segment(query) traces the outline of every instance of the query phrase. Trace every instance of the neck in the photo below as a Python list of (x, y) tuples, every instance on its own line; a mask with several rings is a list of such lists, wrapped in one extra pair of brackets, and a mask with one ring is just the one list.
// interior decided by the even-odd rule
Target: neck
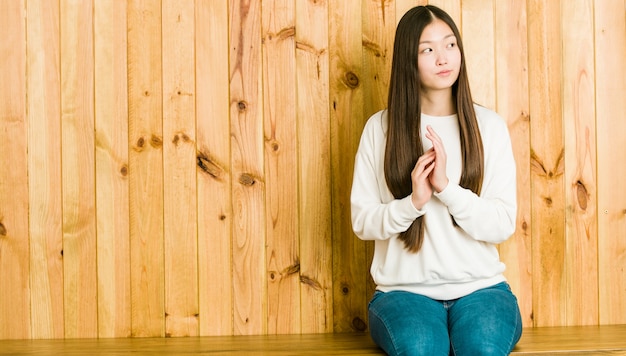
[(448, 116), (456, 113), (456, 108), (452, 96), (451, 88), (447, 90), (431, 91), (421, 93), (421, 99), (420, 104), (422, 113), (431, 116)]

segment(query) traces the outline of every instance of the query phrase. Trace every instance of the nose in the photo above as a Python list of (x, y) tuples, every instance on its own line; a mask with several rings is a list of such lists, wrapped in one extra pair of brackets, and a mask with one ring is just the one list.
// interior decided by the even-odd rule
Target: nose
[(447, 64), (447, 57), (445, 53), (445, 51), (437, 51), (437, 53), (436, 64), (439, 66)]

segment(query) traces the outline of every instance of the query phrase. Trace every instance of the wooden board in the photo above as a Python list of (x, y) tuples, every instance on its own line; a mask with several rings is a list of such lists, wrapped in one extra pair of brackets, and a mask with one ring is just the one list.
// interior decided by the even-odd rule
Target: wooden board
[(62, 0), (60, 9), (61, 47), (61, 92), (63, 223), (63, 250), (65, 337), (70, 338), (97, 336), (97, 277), (95, 183), (94, 92), (94, 76), (93, 1), (69, 0)]
[(138, 337), (165, 336), (165, 313), (163, 203), (163, 146), (162, 109), (161, 2), (150, 0), (133, 0), (128, 3), (128, 66), (129, 154), (129, 205), (131, 268), (131, 319), (132, 335)]
[(565, 156), (565, 185), (566, 217), (565, 273), (567, 302), (567, 308), (565, 325), (598, 325), (598, 260), (596, 164), (596, 130), (594, 68), (594, 56), (593, 1), (581, 0), (575, 3), (562, 2), (560, 15), (569, 20), (562, 22), (563, 46), (563, 120)]
[(228, 36), (228, 3), (224, 1), (203, 0), (196, 2), (196, 106), (197, 187), (198, 227), (199, 324), (200, 335), (231, 335), (233, 330), (233, 306), (232, 302), (233, 282), (231, 249), (232, 245), (232, 219), (230, 157), (230, 126), (228, 104), (229, 95)]
[[(0, 77), (4, 83), (10, 86), (10, 90), (3, 90), (0, 94), (0, 269), (0, 290), (2, 294), (0, 301), (0, 339), (27, 338), (31, 337), (30, 319), (29, 242), (29, 228), (28, 213), (29, 209), (27, 140), (28, 134), (28, 123), (26, 115), (26, 51), (25, 6), (24, 1), (0, 2), (0, 35), (4, 42), (0, 49), (0, 55), (3, 59), (0, 65)], [(9, 324), (6, 320), (14, 321)]]
[(295, 2), (288, 0), (272, 0), (263, 2), (262, 11), (263, 94), (264, 148), (266, 187), (265, 201), (266, 213), (265, 223), (266, 235), (267, 305), (267, 333), (275, 334), (300, 333), (301, 327), (300, 306), (300, 256), (298, 230), (298, 170), (296, 130), (296, 98), (297, 92), (293, 89), (296, 85), (295, 42)]
[(301, 300), (301, 332), (306, 333), (322, 333), (333, 332), (333, 323), (331, 205), (330, 125), (328, 85), (329, 77), (329, 59), (328, 28), (314, 25), (327, 21), (329, 10), (327, 2), (301, 2), (296, 4), (296, 32), (297, 122), (299, 205), (298, 218), (299, 224)]
[(364, 117), (368, 117), (387, 106), (388, 93), (396, 25), (394, 3), (375, 1), (363, 1), (362, 12), (362, 30), (363, 82), (363, 97), (364, 104), (363, 113)]
[(0, 72), (15, 88), (0, 95), (0, 166), (0, 207), (0, 253), (1, 313), (20, 313), (24, 317), (0, 319), (0, 332), (30, 338), (209, 335), (350, 331), (367, 329), (367, 303), (374, 287), (368, 272), (374, 245), (355, 238), (350, 224), (349, 201), (354, 155), (364, 122), (373, 112), (385, 106), (390, 51), (397, 21), (413, 6), (434, 3), (450, 13), (462, 30), (476, 100), (497, 110), (509, 124), (518, 170), (518, 229), (509, 241), (499, 246), (507, 277), (520, 301), (525, 326), (626, 323), (625, 190), (622, 183), (624, 154), (625, 73), (621, 62), (626, 52), (625, 1), (447, 0), (254, 1), (166, 0), (92, 1), (70, 0), (2, 2), (3, 59)]
[(267, 281), (265, 256), (266, 234), (265, 188), (264, 159), (262, 69), (261, 46), (261, 7), (259, 2), (241, 3), (235, 0), (230, 0), (229, 38), (230, 44), (230, 119), (231, 149), (233, 220), (233, 293), (234, 335), (263, 334), (267, 332)]
[(552, 20), (560, 17), (560, 1), (545, 2), (534, 0), (528, 0), (528, 41), (533, 44), (529, 48), (530, 127), (532, 210), (532, 232), (533, 308), (534, 326), (549, 326), (562, 325), (566, 323), (567, 298), (565, 276), (565, 228), (564, 163), (564, 139), (561, 97), (561, 29), (559, 23)]
[(195, 112), (195, 99), (194, 0), (164, 0), (162, 5), (163, 39), (163, 138), (164, 192), (165, 283), (165, 298), (166, 336), (198, 336), (198, 297), (196, 177)]
[(129, 184), (128, 177), (128, 118), (127, 73), (126, 69), (127, 57), (127, 19), (125, 2), (94, 2), (94, 42), (95, 82), (95, 116), (96, 144), (95, 151), (96, 187), (98, 287), (98, 337), (129, 337), (131, 333), (130, 267), (128, 193)]
[(457, 26), (461, 32), (465, 54), (466, 66), (474, 102), (491, 109), (495, 111), (496, 105), (496, 77), (495, 64), (496, 56), (494, 52), (495, 48), (495, 38), (497, 31), (495, 31), (494, 0), (489, 1), (483, 0), (464, 0), (462, 4), (462, 23), (457, 22)]
[(531, 185), (529, 168), (530, 154), (530, 138), (527, 41), (527, 17), (525, 0), (495, 1), (495, 27), (498, 29), (495, 34), (496, 96), (496, 110), (508, 123), (517, 168), (517, 204), (518, 208), (515, 234), (499, 247), (501, 259), (506, 265), (505, 276), (518, 299), (523, 325), (529, 326), (533, 325), (532, 316), (532, 250), (531, 227)]
[(597, 148), (598, 269), (599, 291), (599, 324), (626, 324), (626, 247), (626, 186), (622, 178), (626, 175), (626, 143), (623, 136), (626, 131), (626, 120), (622, 120), (626, 107), (626, 70), (623, 65), (623, 60), (626, 56), (626, 19), (624, 15), (626, 1), (595, 1), (594, 21), (596, 84), (595, 98), (596, 102)]
[[(366, 333), (243, 336), (197, 337), (184, 338), (98, 339), (74, 340), (40, 340), (30, 341), (16, 340), (0, 341), (0, 354), (21, 355), (48, 355), (52, 353), (64, 354), (117, 355), (191, 354), (234, 355), (381, 355), (385, 355), (373, 342), (367, 333)], [(589, 326), (575, 327), (529, 328), (524, 329), (522, 336), (511, 355), (539, 356), (552, 355), (626, 355), (626, 325), (613, 325), (598, 327)]]
[(37, 173), (28, 175), (29, 193), (30, 274), (31, 282), (30, 306), (31, 310), (31, 337), (36, 339), (45, 338), (63, 338), (64, 334), (62, 235), (61, 149), (60, 64), (59, 1), (30, 1), (26, 3), (27, 33), (28, 110), (29, 116), (28, 157), (29, 171)]
[(366, 258), (366, 244), (358, 239), (352, 231), (350, 216), (350, 188), (352, 183), (354, 158), (364, 123), (363, 106), (363, 80), (361, 30), (361, 21), (354, 21), (362, 18), (360, 0), (342, 1), (335, 0), (329, 3), (329, 14), (330, 78), (329, 82), (331, 133), (332, 206), (333, 246), (333, 280), (334, 332), (363, 331), (367, 328), (367, 301), (371, 296), (367, 296), (367, 282), (370, 261)]

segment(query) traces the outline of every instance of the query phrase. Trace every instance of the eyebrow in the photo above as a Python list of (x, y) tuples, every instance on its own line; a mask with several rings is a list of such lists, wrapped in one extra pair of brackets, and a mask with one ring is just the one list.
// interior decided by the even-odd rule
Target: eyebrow
[[(432, 41), (420, 41), (418, 44), (418, 45), (423, 44), (431, 43), (436, 42), (438, 41), (434, 40)], [(442, 38), (442, 40), (444, 40), (450, 37), (457, 37), (452, 33)]]

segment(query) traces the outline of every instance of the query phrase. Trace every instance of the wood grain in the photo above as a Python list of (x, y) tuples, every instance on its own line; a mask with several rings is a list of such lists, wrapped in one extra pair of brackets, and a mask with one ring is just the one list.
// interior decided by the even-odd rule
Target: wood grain
[(597, 137), (597, 194), (598, 246), (599, 320), (599, 324), (626, 324), (626, 224), (626, 186), (623, 182), (626, 175), (626, 167), (623, 163), (626, 159), (626, 145), (623, 134), (626, 130), (626, 120), (619, 119), (626, 110), (626, 70), (622, 64), (623, 60), (626, 56), (626, 19), (624, 15), (626, 8), (626, 1), (604, 2), (597, 0), (594, 4), (594, 22), (596, 85), (595, 89)]
[(566, 324), (567, 299), (565, 275), (565, 256), (566, 242), (565, 237), (564, 146), (561, 81), (561, 27), (552, 19), (560, 17), (560, 1), (545, 2), (534, 0), (528, 0), (528, 41), (533, 44), (528, 50), (529, 66), (531, 158), (530, 166), (532, 197), (533, 303), (534, 326), (552, 326)]
[(365, 243), (357, 238), (352, 231), (350, 220), (350, 190), (353, 172), (354, 157), (365, 120), (363, 113), (363, 67), (362, 63), (361, 22), (353, 20), (362, 18), (360, 1), (330, 1), (329, 6), (330, 29), (329, 27), (330, 64), (329, 92), (331, 103), (331, 169), (333, 173), (332, 183), (333, 257), (333, 280), (334, 328), (335, 332), (363, 331), (367, 329), (366, 305), (369, 298), (367, 294), (367, 281), (370, 261), (367, 260)]
[(494, 52), (495, 48), (495, 38), (497, 31), (495, 31), (494, 0), (489, 1), (481, 0), (464, 0), (462, 4), (462, 23), (456, 23), (462, 34), (465, 55), (467, 72), (469, 77), (473, 100), (477, 103), (493, 110), (496, 108), (496, 89), (495, 64), (496, 56)]
[(266, 186), (265, 202), (266, 210), (266, 258), (268, 306), (267, 325), (267, 333), (275, 334), (300, 333), (301, 328), (300, 307), (300, 257), (298, 231), (298, 165), (296, 143), (296, 93), (293, 89), (296, 85), (295, 44), (295, 2), (287, 0), (271, 0), (263, 2), (262, 11), (263, 95), (264, 147)]
[(163, 172), (163, 138), (162, 117), (163, 113), (162, 92), (161, 2), (153, 0), (133, 0), (128, 2), (128, 64), (129, 152), (129, 205), (131, 268), (131, 319), (132, 335), (138, 337), (156, 337), (165, 335), (165, 287), (164, 283)]
[(233, 178), (232, 193), (233, 211), (233, 293), (234, 335), (261, 334), (267, 333), (267, 284), (265, 247), (266, 243), (266, 225), (264, 155), (261, 38), (261, 7), (258, 1), (244, 2), (230, 0), (229, 38), (230, 46), (230, 104), (231, 163)]
[[(0, 223), (0, 288), (2, 295), (0, 299), (0, 339), (27, 338), (31, 336), (30, 320), (31, 316), (30, 305), (29, 223), (28, 218), (29, 207), (28, 174), (28, 121), (26, 115), (26, 53), (25, 4), (22, 0), (0, 3), (0, 35), (4, 42), (0, 49), (0, 56), (4, 59), (0, 63), (0, 79), (9, 86), (10, 90), (3, 90), (0, 94), (0, 158)], [(9, 323), (4, 320), (14, 321)]]
[(228, 43), (228, 3), (223, 1), (203, 0), (196, 2), (196, 74), (196, 123), (198, 219), (198, 256), (200, 335), (231, 335), (233, 331), (233, 282), (231, 249), (232, 245), (232, 218), (230, 156), (229, 88)]
[(566, 325), (598, 325), (598, 260), (596, 164), (596, 130), (594, 68), (594, 58), (593, 1), (580, 1), (574, 4), (562, 3), (561, 16), (569, 20), (562, 23), (563, 43), (563, 119), (565, 135), (565, 182), (566, 224), (565, 228), (566, 240), (565, 252), (567, 296), (567, 316)]
[(508, 123), (516, 163), (517, 177), (517, 206), (516, 231), (507, 241), (499, 246), (500, 258), (506, 265), (505, 275), (514, 293), (517, 297), (521, 312), (523, 325), (529, 326), (533, 325), (532, 316), (532, 272), (531, 207), (531, 183), (528, 165), (530, 158), (530, 140), (527, 33), (527, 21), (526, 2), (517, 0), (495, 1), (495, 25), (499, 30), (495, 33), (496, 97), (496, 110)]
[(94, 2), (94, 40), (95, 82), (95, 116), (96, 145), (95, 150), (97, 231), (98, 293), (98, 337), (129, 337), (131, 332), (129, 220), (128, 145), (128, 98), (126, 65), (127, 61), (127, 19), (125, 2)]
[(29, 125), (28, 148), (29, 171), (37, 173), (28, 175), (29, 196), (30, 271), (31, 287), (30, 303), (31, 311), (31, 337), (35, 339), (46, 338), (64, 338), (62, 235), (61, 126), (60, 93), (60, 64), (59, 1), (33, 2), (26, 2), (27, 34), (27, 76)]
[(163, 138), (164, 192), (165, 283), (165, 298), (166, 336), (198, 336), (198, 278), (197, 255), (197, 214), (195, 122), (195, 103), (194, 0), (164, 0), (162, 4), (163, 42)]
[(61, 0), (2, 2), (2, 78), (11, 85), (0, 96), (0, 338), (162, 337), (167, 336), (367, 331), (367, 303), (374, 288), (369, 273), (373, 246), (354, 237), (350, 223), (349, 201), (354, 155), (364, 123), (372, 112), (385, 106), (390, 56), (396, 23), (413, 5), (435, 4), (449, 12), (462, 30), (475, 100), (497, 110), (509, 125), (517, 165), (518, 201), (517, 230), (510, 240), (499, 246), (507, 277), (519, 299), (525, 325), (626, 324), (626, 242), (624, 170), (624, 119), (626, 37), (625, 0), (524, 1), (432, 0), (269, 1), (153, 0), (105, 1)]
[(327, 333), (333, 331), (332, 264), (331, 186), (330, 143), (331, 138), (328, 89), (329, 83), (329, 48), (327, 27), (318, 28), (315, 24), (327, 22), (329, 10), (327, 2), (298, 2), (296, 6), (296, 31), (297, 123), (299, 204), (298, 217), (299, 224), (301, 301), (301, 332), (306, 333)]
[(94, 80), (93, 1), (69, 0), (62, 0), (60, 8), (61, 52), (62, 174), (63, 202), (63, 250), (65, 338), (97, 337), (97, 270), (95, 193)]
[[(37, 340), (33, 341), (13, 340), (0, 341), (0, 354), (21, 355), (47, 355), (53, 353), (65, 354), (122, 355), (184, 354), (237, 355), (291, 355), (295, 354), (310, 355), (385, 355), (373, 342), (368, 333), (329, 333), (323, 334), (270, 335), (258, 336), (230, 336), (174, 338), (148, 338), (134, 339), (122, 338), (70, 340)], [(626, 355), (626, 326), (622, 325), (534, 328), (525, 328), (521, 339), (510, 355), (540, 356), (551, 355)]]
[(387, 106), (388, 92), (396, 24), (394, 3), (390, 2), (370, 0), (363, 2), (362, 11), (362, 26), (363, 86), (364, 116), (368, 117)]

